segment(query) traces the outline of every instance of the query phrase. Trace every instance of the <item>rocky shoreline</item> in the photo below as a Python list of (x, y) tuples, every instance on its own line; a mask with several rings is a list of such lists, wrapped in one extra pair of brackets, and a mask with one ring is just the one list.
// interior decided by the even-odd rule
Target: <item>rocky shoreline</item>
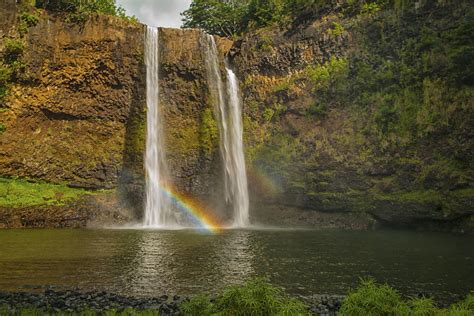
[[(0, 292), (0, 315), (3, 310), (8, 313), (12, 313), (16, 310), (27, 309), (35, 309), (40, 311), (56, 313), (70, 313), (86, 311), (93, 311), (99, 314), (110, 310), (123, 311), (130, 308), (140, 311), (149, 310), (156, 311), (157, 315), (182, 315), (180, 308), (181, 303), (190, 299), (189, 297), (182, 297), (178, 295), (171, 296), (165, 295), (151, 298), (143, 297), (132, 297), (119, 295), (102, 291), (103, 292), (60, 291), (48, 290), (41, 293), (21, 292)], [(312, 314), (327, 316), (337, 315), (336, 314), (340, 307), (344, 297), (336, 295), (316, 295), (309, 298), (302, 298), (308, 306), (308, 312)]]

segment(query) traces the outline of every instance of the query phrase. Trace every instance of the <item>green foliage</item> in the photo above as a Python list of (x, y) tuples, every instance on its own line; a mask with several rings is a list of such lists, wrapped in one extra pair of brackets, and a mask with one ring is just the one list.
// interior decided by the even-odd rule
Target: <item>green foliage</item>
[(330, 28), (326, 31), (329, 35), (334, 36), (340, 36), (344, 34), (345, 33), (345, 29), (344, 28), (341, 24), (337, 22), (333, 22), (332, 28)]
[(248, 281), (244, 286), (230, 286), (211, 303), (207, 296), (198, 296), (189, 301), (182, 304), (181, 309), (184, 315), (200, 315), (204, 316), (209, 315), (303, 315), (307, 313), (307, 308), (304, 303), (298, 300), (290, 298), (280, 289), (269, 284), (263, 279), (258, 278)]
[(38, 22), (39, 20), (39, 16), (36, 14), (27, 12), (23, 12), (20, 16), (20, 21), (23, 22), (29, 27), (35, 26)]
[(429, 298), (421, 297), (422, 298), (417, 298), (411, 299), (408, 303), (412, 313), (412, 315), (417, 316), (429, 316), (434, 315), (438, 312), (438, 308), (435, 305), (433, 299)]
[(17, 179), (8, 179), (0, 178), (0, 206), (7, 207), (20, 207), (38, 205), (61, 205), (68, 201), (76, 199), (83, 195), (91, 193), (85, 190), (70, 188), (64, 185), (58, 185), (46, 183), (35, 183)]
[(326, 104), (319, 104), (315, 102), (307, 109), (308, 114), (317, 116), (322, 117), (323, 117), (327, 114), (328, 108)]
[(438, 315), (449, 316), (465, 316), (474, 314), (474, 294), (472, 291), (463, 301), (454, 304), (447, 309), (441, 309), (437, 307), (432, 299), (424, 297), (420, 298), (414, 298), (405, 302), (395, 290), (386, 284), (382, 285), (378, 284), (372, 279), (361, 280), (361, 284), (354, 290), (350, 291), (347, 297), (343, 300), (341, 308), (338, 315), (347, 316), (366, 315), (370, 316), (383, 315), (393, 315), (434, 316)]
[(362, 7), (361, 13), (365, 15), (371, 16), (375, 14), (381, 10), (381, 6), (377, 3), (376, 2), (372, 2), (370, 3), (364, 3)]
[(265, 108), (265, 109), (262, 116), (263, 116), (263, 118), (266, 122), (270, 122), (273, 118), (275, 114), (275, 111), (271, 108)]
[(332, 58), (324, 64), (311, 65), (306, 68), (303, 75), (306, 78), (311, 82), (313, 89), (313, 93), (316, 101), (307, 109), (307, 113), (311, 115), (323, 116), (326, 114), (330, 104), (334, 103), (334, 100), (344, 100), (344, 96), (348, 94), (349, 83), (348, 85), (349, 65), (348, 60), (343, 58)]
[(1, 100), (7, 96), (8, 92), (8, 87), (12, 72), (11, 68), (7, 65), (4, 64), (0, 62), (0, 100)]
[(206, 295), (199, 295), (192, 298), (191, 300), (183, 302), (180, 307), (180, 311), (186, 316), (188, 315), (192, 316), (197, 315), (212, 315), (214, 311), (214, 305), (210, 301), (209, 297)]
[(244, 16), (244, 24), (248, 27), (255, 27), (259, 28), (267, 26), (279, 21), (283, 18), (284, 14), (285, 5), (285, 1), (281, 0), (250, 0), (247, 10), (246, 14)]
[(188, 10), (187, 10), (180, 14), (183, 16), (183, 27), (190, 28), (201, 28), (211, 34), (229, 37), (235, 36), (241, 33), (244, 29), (243, 18), (247, 7), (245, 1), (231, 1), (209, 0), (193, 0)]
[(121, 7), (117, 5), (115, 0), (36, 0), (36, 7), (43, 8), (51, 11), (66, 12), (70, 13), (70, 21), (75, 22), (84, 22), (91, 13), (98, 13), (116, 16), (133, 22), (137, 21), (136, 17), (131, 17), (127, 16), (125, 10)]
[(4, 62), (8, 64), (12, 64), (13, 62), (18, 61), (23, 53), (24, 47), (24, 45), (22, 41), (14, 39), (7, 38), (5, 41), (5, 45), (3, 53), (3, 58)]
[(212, 109), (209, 107), (204, 110), (202, 115), (200, 127), (200, 141), (207, 154), (211, 154), (214, 148), (216, 148), (216, 143), (218, 139), (218, 126), (216, 121), (213, 116)]
[(28, 12), (29, 11), (26, 11), (21, 13), (19, 18), (20, 22), (18, 27), (20, 35), (23, 36), (27, 33), (29, 27), (33, 27), (37, 24), (39, 20), (39, 16), (37, 14)]
[(183, 16), (183, 27), (190, 28), (201, 28), (210, 34), (218, 35), (228, 37), (235, 37), (252, 29), (265, 27), (285, 20), (289, 17), (295, 15), (299, 12), (311, 7), (320, 7), (328, 1), (326, 0), (193, 0), (188, 10), (184, 11), (181, 15)]
[[(263, 279), (256, 278), (241, 286), (229, 286), (224, 291), (212, 300), (206, 295), (199, 295), (187, 301), (182, 302), (179, 307), (181, 314), (192, 316), (196, 315), (205, 316), (216, 315), (309, 315), (308, 308), (303, 302), (289, 297), (279, 288), (272, 286)], [(400, 296), (394, 289), (387, 285), (378, 285), (372, 279), (362, 280), (360, 285), (349, 293), (347, 297), (343, 300), (341, 308), (338, 314), (344, 316), (348, 315), (353, 316), (365, 315), (370, 316), (389, 315), (406, 316), (404, 315), (423, 316), (472, 316), (474, 311), (474, 292), (470, 293), (463, 301), (456, 303), (445, 309), (438, 308), (430, 298), (417, 298), (405, 301)], [(118, 315), (123, 316), (140, 316), (157, 315), (157, 310), (138, 310), (130, 307), (120, 311), (113, 309), (99, 313), (88, 309), (78, 312), (67, 312), (56, 310), (29, 308), (8, 309), (0, 305), (0, 315), (54, 315), (87, 316), (99, 315), (112, 316)]]
[(24, 45), (21, 40), (6, 38), (5, 41), (2, 57), (2, 61), (0, 61), (0, 100), (4, 99), (8, 95), (10, 83), (18, 79), (19, 75), (25, 70), (26, 66), (21, 60), (23, 53), (24, 49)]
[(409, 306), (403, 301), (398, 293), (394, 289), (387, 285), (377, 285), (373, 279), (361, 280), (361, 284), (357, 289), (350, 291), (347, 297), (343, 301), (339, 314), (343, 316), (350, 315), (365, 315), (369, 316), (386, 315), (407, 315), (409, 312)]
[(326, 90), (324, 91), (334, 90), (338, 89), (337, 85), (347, 78), (349, 69), (348, 68), (349, 64), (347, 59), (337, 58), (331, 58), (329, 61), (321, 65), (322, 64), (308, 66), (305, 71), (307, 76), (314, 85), (314, 90), (317, 91)]
[(4, 124), (0, 123), (0, 134), (4, 132), (6, 130), (6, 126)]

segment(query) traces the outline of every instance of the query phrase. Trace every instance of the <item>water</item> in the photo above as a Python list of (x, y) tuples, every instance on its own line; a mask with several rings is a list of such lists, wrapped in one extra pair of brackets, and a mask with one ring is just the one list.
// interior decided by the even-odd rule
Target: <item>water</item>
[(240, 97), (238, 80), (233, 71), (226, 65), (228, 88), (229, 104), (230, 136), (231, 143), (230, 147), (232, 167), (228, 168), (233, 172), (229, 176), (231, 183), (234, 200), (233, 199), (234, 217), (234, 226), (239, 227), (246, 227), (249, 223), (249, 201), (247, 180), (244, 153), (243, 144), (242, 104)]
[(173, 231), (147, 230), (0, 230), (0, 290), (33, 290), (53, 286), (58, 290), (74, 288), (85, 290), (101, 290), (134, 296), (158, 296), (164, 293), (173, 294), (192, 294), (217, 291), (230, 284), (239, 284), (254, 276), (267, 276), (272, 283), (284, 287), (288, 293), (295, 295), (328, 294), (344, 294), (350, 288), (356, 285), (359, 277), (372, 276), (381, 282), (387, 282), (406, 295), (412, 295), (422, 291), (444, 301), (452, 301), (474, 289), (474, 257), (474, 236), (459, 236), (446, 234), (397, 231), (368, 231), (254, 230), (229, 230), (219, 234), (200, 234), (193, 230)]
[(146, 87), (147, 117), (147, 133), (145, 158), (146, 180), (146, 199), (144, 219), (143, 225), (147, 227), (165, 228), (176, 225), (171, 206), (169, 200), (162, 194), (161, 190), (162, 184), (166, 182), (168, 172), (165, 157), (163, 135), (163, 126), (161, 121), (159, 95), (159, 44), (158, 29), (153, 27), (147, 27), (145, 38)]
[(233, 227), (246, 227), (249, 223), (249, 204), (242, 136), (243, 133), (241, 113), (241, 105), (238, 88), (238, 82), (233, 71), (226, 67), (228, 84), (227, 95), (225, 90), (220, 68), (218, 50), (213, 36), (203, 34), (206, 41), (206, 61), (208, 77), (208, 84), (212, 98), (217, 106), (216, 115), (219, 127), (220, 141), (220, 148), (224, 169), (225, 202), (233, 207)]

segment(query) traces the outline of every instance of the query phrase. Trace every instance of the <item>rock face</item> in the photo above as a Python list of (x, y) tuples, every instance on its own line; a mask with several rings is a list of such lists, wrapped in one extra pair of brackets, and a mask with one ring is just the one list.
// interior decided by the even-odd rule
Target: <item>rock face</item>
[[(2, 41), (11, 36), (25, 45), (20, 61), (26, 65), (26, 71), (10, 86), (10, 94), (3, 102), (0, 123), (6, 127), (0, 138), (0, 176), (25, 178), (52, 183), (65, 183), (69, 186), (94, 190), (118, 188), (118, 197), (122, 203), (133, 208), (137, 219), (141, 217), (143, 207), (144, 177), (143, 158), (146, 140), (146, 69), (144, 63), (144, 26), (114, 17), (94, 15), (82, 23), (69, 23), (67, 17), (38, 10), (39, 19), (35, 26), (30, 26), (22, 39), (19, 35), (19, 8), (11, 0), (2, 12)], [(166, 132), (167, 157), (174, 185), (180, 193), (198, 198), (214, 208), (218, 207), (221, 173), (217, 129), (207, 83), (203, 32), (196, 30), (160, 29), (160, 94)], [(222, 56), (232, 46), (232, 41), (217, 39)]]
[[(292, 26), (263, 29), (236, 42), (230, 53), (242, 82), (245, 106), (244, 125), (247, 150), (247, 163), (250, 171), (253, 209), (273, 205), (287, 205), (286, 209), (276, 206), (272, 216), (290, 221), (287, 210), (297, 208), (336, 217), (367, 216), (369, 227), (371, 220), (388, 225), (420, 227), (473, 232), (474, 223), (474, 189), (472, 128), (474, 124), (474, 105), (471, 97), (461, 97), (473, 94), (472, 84), (452, 84), (445, 78), (456, 73), (448, 64), (449, 54), (440, 53), (436, 45), (426, 46), (428, 40), (436, 41), (447, 52), (459, 49), (450, 40), (463, 32), (467, 19), (465, 13), (473, 8), (465, 2), (440, 8), (430, 5), (400, 13), (390, 10), (376, 13), (356, 12), (339, 8), (324, 8), (296, 19)], [(424, 57), (425, 65), (419, 66)]]
[(66, 182), (73, 186), (95, 189), (115, 187), (122, 169), (127, 131), (136, 108), (143, 107), (144, 74), (142, 38), (138, 35), (142, 33), (142, 26), (125, 23), (116, 18), (100, 16), (93, 16), (82, 25), (67, 23), (62, 18), (42, 13), (39, 22), (30, 28), (25, 39), (25, 48), (21, 58), (27, 66), (26, 72), (19, 82), (11, 87), (10, 95), (5, 102), (1, 122), (7, 127), (0, 138), (0, 175), (26, 177), (53, 182)]

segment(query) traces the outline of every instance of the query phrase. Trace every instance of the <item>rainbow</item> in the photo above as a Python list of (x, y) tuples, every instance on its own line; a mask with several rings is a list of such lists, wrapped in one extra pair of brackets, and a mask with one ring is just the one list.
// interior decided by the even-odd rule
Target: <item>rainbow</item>
[(249, 183), (252, 183), (254, 188), (258, 193), (259, 195), (263, 195), (267, 197), (272, 197), (283, 191), (278, 182), (270, 176), (263, 169), (256, 167), (251, 167), (247, 169), (248, 173)]
[(212, 217), (206, 209), (197, 201), (180, 193), (175, 189), (168, 185), (161, 185), (161, 191), (171, 202), (174, 205), (182, 212), (186, 215), (189, 220), (200, 229), (212, 233), (217, 233), (221, 231), (222, 227), (216, 219)]

